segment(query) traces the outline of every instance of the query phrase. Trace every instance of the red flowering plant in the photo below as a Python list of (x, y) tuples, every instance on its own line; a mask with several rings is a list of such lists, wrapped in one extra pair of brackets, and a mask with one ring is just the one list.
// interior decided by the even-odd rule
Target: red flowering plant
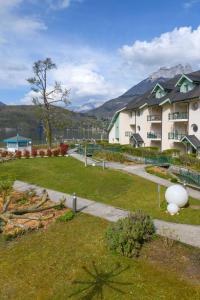
[(28, 158), (26, 159), (30, 158), (30, 151), (28, 150), (24, 150), (23, 153), (24, 158)]
[(52, 149), (53, 156), (56, 157), (60, 154), (60, 153), (59, 149), (54, 149), (53, 151)]
[(69, 147), (67, 144), (61, 143), (60, 146), (60, 153), (62, 156), (66, 155)]
[(2, 158), (7, 157), (8, 153), (8, 151), (2, 151), (1, 153), (1, 157), (4, 157)]
[(31, 154), (32, 157), (36, 157), (37, 155), (37, 150), (36, 149), (32, 149)]
[(47, 156), (50, 157), (52, 156), (52, 152), (51, 149), (48, 149), (47, 152)]
[(44, 157), (45, 155), (45, 151), (44, 150), (40, 150), (39, 153), (40, 157)]
[(15, 153), (15, 157), (19, 159), (21, 159), (22, 153), (20, 150), (16, 150)]

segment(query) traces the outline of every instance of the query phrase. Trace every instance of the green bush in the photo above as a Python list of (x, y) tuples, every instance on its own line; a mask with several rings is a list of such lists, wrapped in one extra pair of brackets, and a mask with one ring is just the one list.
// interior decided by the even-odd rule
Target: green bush
[(134, 156), (145, 157), (154, 157), (162, 154), (159, 150), (159, 148), (157, 147), (142, 147), (136, 148), (130, 145), (125, 145), (121, 147), (122, 151), (126, 153), (130, 154)]
[(162, 152), (164, 156), (165, 155), (173, 157), (178, 157), (180, 154), (180, 150), (178, 149), (173, 148), (175, 149), (169, 149), (165, 150)]
[(145, 169), (147, 173), (157, 176), (164, 179), (169, 180), (172, 182), (176, 183), (178, 181), (176, 177), (172, 174), (166, 171), (165, 170), (165, 169), (160, 168), (156, 167), (156, 168), (153, 166), (147, 166)]
[(112, 161), (119, 162), (123, 163), (125, 160), (125, 158), (123, 154), (119, 152), (105, 151), (96, 151), (98, 152), (94, 152), (93, 156), (94, 158), (106, 161)]
[(144, 243), (150, 240), (155, 231), (154, 225), (151, 217), (145, 214), (140, 211), (131, 214), (127, 217), (118, 221), (114, 225), (110, 225), (106, 233), (106, 238), (109, 249), (121, 255), (129, 257), (134, 257), (138, 256), (141, 248)]
[(70, 211), (68, 211), (59, 217), (57, 219), (58, 222), (66, 222), (72, 220), (74, 218), (75, 214), (71, 209)]

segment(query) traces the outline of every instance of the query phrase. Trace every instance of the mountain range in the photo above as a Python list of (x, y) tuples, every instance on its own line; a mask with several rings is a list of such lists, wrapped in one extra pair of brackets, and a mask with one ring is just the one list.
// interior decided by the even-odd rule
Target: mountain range
[(137, 96), (142, 94), (146, 92), (150, 89), (154, 87), (157, 82), (164, 82), (171, 78), (175, 77), (176, 75), (184, 73), (186, 74), (192, 72), (192, 68), (188, 64), (184, 66), (180, 64), (177, 65), (170, 68), (164, 67), (163, 67), (158, 70), (150, 75), (150, 76), (132, 87), (122, 95), (116, 98), (110, 100), (95, 108), (88, 111), (87, 112), (88, 115), (92, 115), (97, 117), (98, 118), (111, 118), (116, 111), (124, 107), (131, 101), (137, 98)]

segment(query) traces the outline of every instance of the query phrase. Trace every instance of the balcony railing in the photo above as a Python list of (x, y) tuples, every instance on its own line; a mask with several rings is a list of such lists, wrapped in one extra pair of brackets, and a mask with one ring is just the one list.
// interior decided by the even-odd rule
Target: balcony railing
[(173, 140), (180, 140), (188, 133), (179, 133), (175, 132), (172, 132), (168, 133), (168, 139)]
[(147, 117), (147, 121), (151, 121), (149, 122), (154, 121), (161, 121), (162, 117), (161, 115), (148, 115)]
[(188, 118), (188, 113), (186, 112), (177, 112), (173, 113), (169, 113), (168, 118), (170, 120), (187, 120)]
[(160, 133), (148, 132), (147, 134), (147, 138), (150, 139), (161, 139), (161, 134)]

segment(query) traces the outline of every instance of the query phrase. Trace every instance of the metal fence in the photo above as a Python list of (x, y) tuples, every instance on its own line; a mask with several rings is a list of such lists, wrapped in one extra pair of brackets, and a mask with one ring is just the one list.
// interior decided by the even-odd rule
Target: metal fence
[(199, 186), (200, 186), (200, 174), (193, 172), (189, 170), (185, 171), (187, 170), (180, 170), (179, 175), (182, 180), (186, 181), (186, 183), (193, 184)]
[(158, 166), (169, 166), (171, 163), (171, 158), (169, 157), (163, 156), (160, 156), (156, 157), (145, 157), (145, 164), (148, 164)]
[(77, 149), (77, 153), (81, 154), (81, 155), (85, 154), (85, 150), (87, 156), (92, 156), (94, 153), (95, 152), (107, 151), (112, 152), (120, 152), (121, 150), (120, 145), (119, 147), (115, 146), (116, 147), (110, 146), (108, 145), (104, 146), (97, 144), (88, 144), (86, 145), (80, 144)]

